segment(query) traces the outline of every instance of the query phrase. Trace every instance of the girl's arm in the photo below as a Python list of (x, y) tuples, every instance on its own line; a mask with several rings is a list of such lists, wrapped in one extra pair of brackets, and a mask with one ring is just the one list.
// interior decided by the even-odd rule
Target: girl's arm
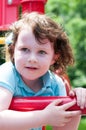
[(72, 117), (72, 119), (67, 123), (61, 127), (53, 127), (53, 130), (78, 130), (79, 125), (81, 117), (80, 115), (77, 116)]
[(86, 88), (78, 87), (79, 88), (74, 88), (74, 89), (70, 91), (69, 95), (72, 96), (76, 96), (77, 100), (77, 105), (80, 106), (81, 109), (84, 109), (86, 106)]
[(44, 120), (45, 122), (44, 118), (45, 120), (44, 112), (40, 111), (23, 112), (21, 112), (9, 110), (8, 109), (12, 99), (12, 95), (13, 96), (11, 92), (10, 92), (6, 89), (2, 87), (0, 87), (0, 130), (9, 130), (7, 129), (12, 130), (22, 130), (34, 127), (38, 127), (43, 125), (45, 124)]
[(46, 117), (44, 114), (44, 112), (40, 111), (24, 112), (20, 112), (8, 110), (3, 110), (5, 111), (0, 112), (0, 130), (23, 130), (31, 128), (40, 127), (47, 124), (44, 122), (46, 121), (45, 117)]
[[(78, 87), (80, 88), (75, 88), (69, 92), (69, 95), (72, 96), (76, 96), (77, 100), (77, 105), (81, 107), (81, 109), (85, 108), (86, 106), (86, 89), (84, 88)], [(62, 127), (53, 127), (53, 130), (78, 130), (78, 127), (80, 122), (81, 116), (77, 116), (73, 117), (68, 123), (65, 123), (67, 124)]]
[(8, 110), (10, 103), (12, 99), (12, 94), (7, 89), (0, 87), (0, 130), (9, 130), (7, 129), (12, 130), (22, 130), (32, 128), (38, 127), (46, 125), (57, 126), (61, 126), (65, 124), (70, 121), (71, 117), (73, 117), (77, 115), (80, 115), (80, 112), (79, 111), (67, 112), (66, 109), (67, 109), (76, 103), (76, 102), (73, 101), (73, 102), (68, 103), (61, 106), (59, 106), (57, 105), (63, 101), (59, 100), (56, 100), (51, 103), (43, 110), (34, 111), (28, 112), (20, 112), (16, 111)]

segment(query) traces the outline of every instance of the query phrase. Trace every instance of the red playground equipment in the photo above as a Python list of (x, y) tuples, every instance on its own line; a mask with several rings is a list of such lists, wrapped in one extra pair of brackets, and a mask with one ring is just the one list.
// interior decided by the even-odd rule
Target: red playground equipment
[(10, 24), (17, 20), (19, 17), (19, 9), (20, 5), (22, 7), (22, 11), (23, 13), (26, 12), (30, 12), (35, 11), (39, 12), (44, 13), (44, 7), (47, 1), (48, 0), (0, 0), (0, 30), (6, 30), (8, 29)]
[(18, 13), (19, 0), (0, 0), (0, 30), (7, 30), (10, 24), (15, 21), (17, 20), (18, 15), (17, 11)]
[[(22, 97), (17, 97), (13, 98), (13, 99), (10, 105), (9, 109), (13, 110), (22, 111), (27, 111), (40, 110), (44, 109), (46, 106), (54, 100), (58, 99), (62, 99), (62, 103), (58, 105), (60, 105), (65, 104), (74, 100), (76, 100), (75, 96), (74, 98), (72, 98), (68, 96), (64, 96), (66, 97), (62, 96), (64, 97), (58, 96), (60, 97), (54, 96), (45, 97), (47, 96), (41, 97), (43, 96), (39, 97), (26, 97), (20, 98)], [(75, 105), (69, 108), (68, 110), (72, 111), (76, 110), (80, 110), (80, 107), (75, 104)], [(86, 114), (86, 108), (81, 110), (82, 114)]]
[[(8, 30), (10, 24), (15, 21), (19, 18), (19, 13), (18, 13), (19, 11), (18, 10), (20, 6), (22, 9), (22, 13), (27, 12), (37, 11), (38, 12), (44, 13), (44, 7), (47, 1), (48, 0), (0, 0), (0, 29), (1, 31)], [(27, 111), (44, 109), (50, 102), (56, 99), (61, 98), (62, 98), (63, 102), (62, 103), (64, 104), (69, 102), (73, 100), (76, 100), (76, 98), (64, 97), (22, 97), (24, 98), (15, 97), (17, 98), (13, 98), (13, 99), (9, 108), (9, 109), (21, 111)], [(66, 75), (64, 77), (64, 74), (62, 78), (65, 84), (65, 85), (67, 91), (67, 95), (71, 87)], [(77, 105), (77, 104), (75, 105), (74, 106), (69, 109), (71, 110), (80, 110), (80, 109)], [(86, 109), (83, 109), (82, 112), (82, 114), (86, 114)], [(43, 126), (43, 130), (45, 129)]]

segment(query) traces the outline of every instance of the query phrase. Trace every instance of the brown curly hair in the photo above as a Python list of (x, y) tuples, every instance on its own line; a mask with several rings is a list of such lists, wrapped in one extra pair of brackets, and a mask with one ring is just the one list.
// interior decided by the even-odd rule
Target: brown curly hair
[(74, 60), (72, 50), (70, 46), (69, 40), (67, 35), (63, 29), (59, 24), (55, 22), (50, 18), (44, 14), (42, 14), (35, 12), (31, 12), (33, 13), (26, 13), (22, 15), (21, 19), (12, 24), (12, 27), (11, 25), (10, 29), (13, 34), (12, 41), (13, 41), (12, 44), (10, 44), (8, 48), (12, 62), (14, 62), (13, 53), (14, 55), (14, 49), (19, 33), (23, 26), (24, 27), (26, 25), (31, 26), (32, 28), (33, 33), (37, 41), (41, 41), (37, 43), (41, 44), (45, 44), (41, 42), (43, 38), (44, 39), (47, 38), (52, 44), (53, 42), (54, 53), (58, 55), (58, 54), (60, 55), (59, 58), (57, 58), (55, 62), (51, 67), (54, 71), (57, 69), (62, 68), (62, 70), (65, 70), (68, 65), (72, 65), (74, 62)]

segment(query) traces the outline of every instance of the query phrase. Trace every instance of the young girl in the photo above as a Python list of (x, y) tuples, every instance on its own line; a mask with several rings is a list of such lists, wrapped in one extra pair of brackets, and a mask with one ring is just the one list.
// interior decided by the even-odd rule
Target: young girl
[(59, 103), (63, 102), (61, 101), (63, 100), (56, 100), (50, 104), (43, 110), (34, 111), (28, 112), (21, 112), (10, 110), (9, 111), (9, 106), (13, 97), (20, 96), (18, 97), (31, 96), (66, 96), (66, 91), (63, 83), (60, 77), (56, 76), (53, 72), (57, 69), (61, 68), (65, 70), (67, 66), (73, 63), (73, 59), (71, 47), (70, 47), (68, 38), (66, 34), (61, 27), (57, 24), (51, 19), (45, 15), (36, 13), (34, 12), (35, 13), (26, 14), (19, 20), (12, 25), (11, 28), (11, 38), (8, 47), (10, 55), (11, 61), (7, 62), (0, 66), (0, 130), (30, 130), (28, 129), (35, 130), (41, 130), (43, 125), (52, 125), (54, 130), (77, 130), (78, 128), (79, 123), (80, 119), (80, 111), (65, 111), (70, 107), (72, 106), (77, 102), (73, 101), (64, 105), (59, 106)]

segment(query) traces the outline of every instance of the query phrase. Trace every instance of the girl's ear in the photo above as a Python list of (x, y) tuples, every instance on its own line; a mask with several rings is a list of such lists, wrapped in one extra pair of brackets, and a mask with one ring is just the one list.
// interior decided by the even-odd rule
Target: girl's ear
[(53, 65), (58, 58), (59, 58), (60, 54), (55, 54), (52, 60), (51, 65)]

